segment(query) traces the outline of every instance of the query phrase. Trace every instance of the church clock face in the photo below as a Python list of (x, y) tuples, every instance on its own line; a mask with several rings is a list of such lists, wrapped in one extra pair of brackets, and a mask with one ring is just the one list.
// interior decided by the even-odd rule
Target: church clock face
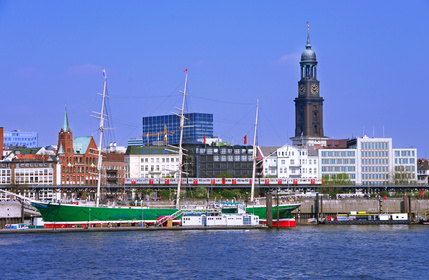
[(301, 84), (299, 87), (299, 95), (301, 95), (301, 96), (305, 94), (305, 86)]
[(317, 84), (313, 84), (311, 87), (311, 92), (313, 95), (317, 95), (319, 92), (319, 88)]

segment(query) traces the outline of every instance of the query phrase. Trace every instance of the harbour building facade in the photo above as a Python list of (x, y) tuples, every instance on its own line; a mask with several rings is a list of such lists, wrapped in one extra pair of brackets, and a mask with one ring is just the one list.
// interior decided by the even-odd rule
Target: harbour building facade
[(371, 138), (364, 136), (347, 141), (347, 149), (319, 149), (320, 172), (322, 177), (328, 176), (330, 180), (341, 174), (348, 176), (346, 178), (356, 185), (378, 185), (401, 184), (417, 184), (417, 149), (413, 148), (392, 148), (392, 138)]
[(38, 133), (34, 132), (22, 132), (18, 130), (6, 131), (5, 129), (3, 136), (3, 141), (4, 139), (3, 145), (6, 146), (12, 146), (16, 147), (20, 146), (30, 148), (34, 148), (38, 147)]
[[(180, 138), (180, 117), (176, 115), (163, 115), (159, 116), (142, 117), (142, 137), (140, 142), (138, 139), (133, 139), (127, 144), (132, 145), (150, 146), (155, 145), (161, 145), (165, 143), (169, 145), (178, 145)], [(203, 113), (187, 113), (185, 116), (185, 125), (183, 139), (183, 143), (194, 144), (203, 143), (205, 138), (213, 138), (213, 114)]]
[(393, 151), (393, 165), (394, 167), (392, 176), (395, 183), (398, 184), (414, 184), (418, 178), (417, 155), (417, 149), (413, 148), (394, 148)]
[(356, 150), (357, 158), (357, 177), (356, 184), (361, 185), (386, 185), (393, 182), (390, 175), (393, 169), (392, 138), (371, 138), (364, 136), (353, 139), (348, 142), (348, 148)]
[(357, 181), (357, 153), (355, 149), (321, 149), (319, 151), (320, 173), (322, 178), (325, 178), (330, 180), (334, 180), (344, 174), (346, 175), (348, 180), (350, 180), (355, 185)]
[(192, 178), (202, 178), (232, 177), (237, 178), (252, 178), (253, 162), (253, 146), (243, 145), (237, 145), (231, 146), (227, 145), (217, 146), (212, 146), (201, 144), (191, 144), (183, 146), (185, 147), (187, 156), (183, 157), (184, 163), (183, 169), (187, 177)]
[(264, 177), (285, 178), (319, 178), (319, 159), (317, 155), (317, 151), (311, 148), (296, 147), (287, 145), (275, 149), (275, 151), (264, 157), (262, 171)]
[(178, 152), (172, 148), (162, 147), (145, 147), (129, 146), (125, 154), (124, 159), (125, 178), (178, 178), (179, 164), (179, 156)]

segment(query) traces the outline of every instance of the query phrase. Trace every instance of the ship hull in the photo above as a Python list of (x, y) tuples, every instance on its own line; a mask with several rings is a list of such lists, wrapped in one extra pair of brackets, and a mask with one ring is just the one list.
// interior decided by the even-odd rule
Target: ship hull
[[(130, 207), (92, 207), (76, 205), (36, 202), (31, 203), (40, 213), (45, 223), (45, 228), (67, 228), (91, 226), (103, 226), (127, 224), (137, 225), (145, 223), (148, 224), (155, 224), (162, 216), (171, 216), (179, 210), (172, 208), (152, 208)], [(293, 204), (291, 205), (281, 205), (279, 208), (279, 227), (296, 227), (295, 220), (291, 213), (292, 211), (300, 206), (299, 204)], [(266, 206), (246, 207), (246, 212), (259, 216), (260, 222), (266, 224)], [(273, 226), (277, 227), (277, 207), (273, 205)], [(179, 215), (172, 223), (180, 223), (180, 217)]]
[[(278, 210), (279, 214), (279, 227), (296, 227), (296, 222), (291, 212), (296, 209), (300, 207), (300, 204), (287, 204), (285, 205), (280, 205)], [(267, 210), (265, 206), (256, 206), (252, 207), (247, 207), (246, 212), (254, 214), (259, 216), (261, 224), (266, 224), (267, 220), (266, 214)], [(277, 206), (272, 206), (272, 221), (273, 227), (277, 227)]]

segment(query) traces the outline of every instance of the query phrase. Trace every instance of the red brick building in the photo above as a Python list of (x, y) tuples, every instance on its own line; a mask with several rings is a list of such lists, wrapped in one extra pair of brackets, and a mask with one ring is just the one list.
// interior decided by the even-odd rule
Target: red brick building
[(98, 161), (98, 149), (92, 136), (82, 137), (75, 137), (74, 139), (68, 123), (67, 111), (65, 110), (63, 125), (59, 133), (57, 154), (60, 167), (59, 183), (62, 185), (97, 185), (98, 175), (97, 163)]
[(102, 165), (103, 165), (102, 172), (102, 178), (101, 185), (122, 185), (124, 176), (124, 153), (102, 153), (103, 158)]

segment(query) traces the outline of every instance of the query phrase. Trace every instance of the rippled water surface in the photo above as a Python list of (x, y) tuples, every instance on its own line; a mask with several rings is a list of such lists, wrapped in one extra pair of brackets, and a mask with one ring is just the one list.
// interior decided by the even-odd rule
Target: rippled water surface
[(429, 259), (429, 226), (387, 225), (378, 226), (299, 226), (294, 229), (268, 230), (185, 231), (88, 232), (45, 234), (0, 234), (0, 262), (2, 279), (58, 279), (192, 279), (326, 279), (427, 279)]

